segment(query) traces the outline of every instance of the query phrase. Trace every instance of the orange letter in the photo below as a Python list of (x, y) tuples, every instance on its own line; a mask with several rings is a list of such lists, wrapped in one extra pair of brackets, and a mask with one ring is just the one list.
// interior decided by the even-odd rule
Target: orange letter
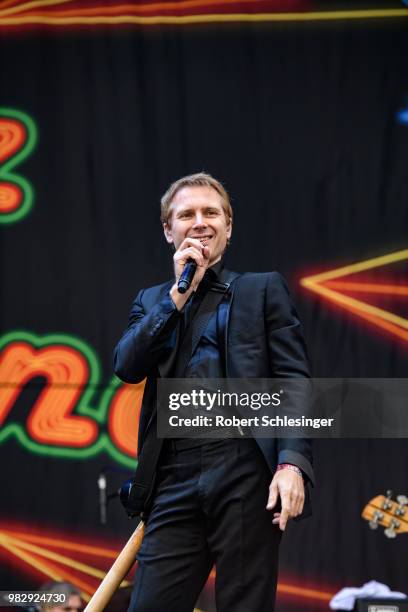
[(33, 377), (42, 376), (46, 378), (47, 384), (36, 401), (27, 421), (27, 429), (31, 437), (40, 443), (75, 447), (86, 447), (96, 440), (98, 432), (96, 423), (88, 417), (79, 416), (72, 413), (87, 382), (89, 373), (87, 361), (79, 351), (68, 346), (54, 345), (40, 349), (35, 349), (27, 342), (15, 342), (5, 347), (0, 368), (0, 379), (3, 383), (4, 387), (0, 397), (0, 424), (2, 424), (17, 398), (23, 386)]
[(139, 419), (144, 386), (145, 382), (143, 381), (136, 385), (129, 385), (125, 384), (120, 387), (113, 398), (110, 408), (108, 425), (110, 437), (119, 450), (130, 456), (135, 457), (137, 452), (137, 442)]
[[(2, 164), (14, 156), (24, 145), (26, 138), (23, 124), (15, 119), (0, 117), (0, 163)], [(8, 213), (17, 209), (21, 202), (23, 195), (21, 190), (17, 184), (2, 180), (0, 183), (0, 213)]]

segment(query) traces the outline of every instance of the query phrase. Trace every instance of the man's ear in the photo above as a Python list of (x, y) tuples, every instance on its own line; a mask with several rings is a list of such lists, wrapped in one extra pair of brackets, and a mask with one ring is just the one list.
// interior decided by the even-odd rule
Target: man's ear
[(163, 223), (163, 229), (166, 240), (169, 244), (173, 244), (174, 242), (170, 225), (167, 223)]
[(233, 219), (229, 218), (227, 226), (227, 238), (230, 239), (232, 234), (232, 220)]

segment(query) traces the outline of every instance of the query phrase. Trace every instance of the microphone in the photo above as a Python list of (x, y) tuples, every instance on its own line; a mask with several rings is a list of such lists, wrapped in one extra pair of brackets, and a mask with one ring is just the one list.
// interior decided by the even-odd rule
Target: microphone
[(107, 506), (106, 489), (107, 481), (105, 473), (101, 472), (99, 475), (97, 482), (99, 491), (99, 500), (100, 522), (104, 526), (106, 523), (106, 514)]
[(189, 259), (186, 264), (180, 277), (178, 283), (178, 293), (184, 294), (190, 287), (195, 274), (197, 268), (197, 264), (193, 259)]

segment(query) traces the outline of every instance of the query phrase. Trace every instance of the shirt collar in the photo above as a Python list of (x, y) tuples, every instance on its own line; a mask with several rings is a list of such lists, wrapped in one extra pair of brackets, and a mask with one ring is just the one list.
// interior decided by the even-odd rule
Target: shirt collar
[(207, 270), (209, 276), (212, 281), (218, 281), (221, 271), (224, 266), (224, 262), (222, 257), (221, 259), (212, 266)]
[(198, 287), (197, 291), (199, 294), (206, 293), (210, 288), (213, 283), (219, 282), (219, 277), (224, 266), (223, 258), (222, 258), (212, 266), (206, 270), (203, 278)]

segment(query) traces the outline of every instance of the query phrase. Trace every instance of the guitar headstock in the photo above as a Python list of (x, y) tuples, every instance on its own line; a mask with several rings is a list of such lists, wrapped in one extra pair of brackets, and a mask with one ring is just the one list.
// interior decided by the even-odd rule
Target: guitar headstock
[(397, 534), (408, 532), (408, 497), (404, 495), (397, 496), (396, 501), (392, 501), (392, 491), (387, 491), (386, 496), (380, 495), (372, 499), (365, 507), (362, 513), (362, 517), (369, 522), (369, 527), (376, 530), (380, 524), (385, 527), (384, 535), (389, 538), (395, 538)]

